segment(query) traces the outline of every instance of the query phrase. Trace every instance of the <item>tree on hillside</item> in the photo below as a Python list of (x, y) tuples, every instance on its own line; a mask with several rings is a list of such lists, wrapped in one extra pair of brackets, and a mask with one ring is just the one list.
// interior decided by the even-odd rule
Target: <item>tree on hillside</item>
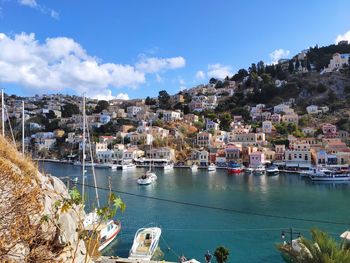
[(220, 121), (220, 129), (225, 131), (229, 131), (230, 130), (230, 126), (232, 119), (231, 114), (227, 113), (223, 114), (219, 117)]
[(108, 101), (104, 100), (100, 100), (100, 102), (99, 100), (94, 110), (94, 113), (99, 113), (103, 111), (103, 110), (107, 110), (109, 106), (109, 105)]
[(150, 98), (148, 95), (145, 100), (145, 104), (148, 105), (155, 105), (156, 103), (156, 99)]
[(236, 81), (242, 81), (244, 77), (248, 76), (248, 74), (249, 74), (247, 70), (243, 69), (240, 69), (231, 79), (231, 80)]
[(311, 71), (311, 65), (309, 59), (307, 59), (306, 63), (306, 67), (308, 71)]
[(265, 73), (265, 65), (263, 61), (259, 61), (257, 64), (257, 71), (258, 75), (260, 75), (264, 73)]
[(211, 78), (209, 81), (210, 84), (215, 84), (217, 81), (217, 79), (215, 78)]
[(289, 73), (293, 73), (294, 71), (294, 67), (293, 60), (289, 60), (289, 64), (288, 69)]
[(65, 118), (66, 118), (70, 117), (75, 114), (79, 114), (80, 112), (79, 107), (75, 104), (68, 103), (64, 105), (63, 104), (62, 111), (62, 117)]
[(295, 70), (298, 71), (300, 66), (300, 63), (298, 59), (297, 59), (295, 63)]
[(171, 107), (170, 99), (170, 95), (166, 92), (168, 91), (163, 90), (161, 91), (159, 91), (158, 99), (159, 103), (159, 107), (162, 109), (170, 109)]
[(255, 73), (257, 73), (257, 68), (255, 63), (252, 63), (248, 70), (250, 74), (254, 72)]

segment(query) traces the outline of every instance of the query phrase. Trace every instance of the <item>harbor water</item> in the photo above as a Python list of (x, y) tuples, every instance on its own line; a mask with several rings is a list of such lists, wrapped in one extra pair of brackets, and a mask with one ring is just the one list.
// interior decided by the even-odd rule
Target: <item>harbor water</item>
[[(213, 253), (216, 247), (223, 245), (230, 250), (229, 262), (284, 262), (275, 247), (281, 240), (281, 231), (292, 228), (308, 237), (310, 229), (314, 227), (327, 231), (336, 238), (344, 231), (350, 227), (350, 183), (314, 183), (295, 174), (281, 174), (275, 177), (247, 175), (228, 175), (224, 169), (209, 173), (205, 170), (193, 172), (189, 169), (177, 169), (166, 171), (156, 169), (158, 179), (156, 183), (146, 186), (139, 186), (136, 181), (144, 170), (139, 168), (132, 171), (113, 171), (109, 169), (96, 169), (98, 187), (108, 189), (110, 177), (112, 190), (123, 192), (118, 194), (126, 204), (126, 211), (122, 214), (118, 213), (116, 218), (122, 222), (122, 229), (115, 241), (104, 251), (104, 255), (115, 255), (127, 257), (133, 241), (134, 235), (138, 228), (155, 225), (162, 227), (162, 238), (159, 244), (166, 260), (175, 261), (183, 254), (188, 258), (195, 258), (202, 263), (207, 249)], [(40, 164), (40, 169), (57, 177), (78, 177), (82, 183), (82, 168), (74, 165), (45, 162)], [(89, 187), (86, 190), (90, 207), (95, 203), (94, 189)], [(100, 188), (99, 192), (102, 205), (106, 203), (108, 192)], [(93, 186), (91, 168), (87, 167), (86, 184)], [(142, 196), (156, 197), (155, 199), (147, 198)], [(173, 200), (178, 202), (169, 202), (165, 200)]]

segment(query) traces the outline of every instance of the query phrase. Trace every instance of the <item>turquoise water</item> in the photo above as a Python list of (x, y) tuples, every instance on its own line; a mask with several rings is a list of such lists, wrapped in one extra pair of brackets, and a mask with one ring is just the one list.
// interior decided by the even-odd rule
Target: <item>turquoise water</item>
[[(159, 241), (161, 249), (165, 254), (165, 259), (177, 262), (177, 254), (185, 254), (187, 258), (195, 258), (203, 263), (205, 251), (209, 250), (213, 253), (217, 246), (223, 245), (230, 249), (229, 262), (283, 262), (274, 245), (281, 241), (281, 230), (292, 227), (308, 236), (310, 228), (316, 227), (329, 232), (336, 237), (350, 226), (350, 184), (316, 184), (303, 179), (293, 174), (285, 174), (274, 177), (246, 175), (227, 175), (226, 171), (220, 170), (211, 174), (204, 170), (194, 173), (185, 169), (176, 169), (166, 172), (157, 169), (158, 179), (154, 185), (142, 186), (137, 185), (136, 180), (142, 173), (144, 169), (137, 169), (133, 171), (112, 171), (108, 169), (96, 169), (98, 186), (108, 188), (108, 179), (111, 175), (112, 189), (144, 195), (225, 208), (256, 213), (270, 214), (274, 215), (341, 222), (349, 222), (349, 226), (309, 222), (287, 219), (258, 216), (184, 205), (120, 194), (127, 206), (125, 213), (117, 215), (123, 225), (121, 233), (104, 254), (127, 257), (136, 230), (150, 224), (161, 226), (163, 240)], [(78, 177), (81, 183), (81, 167), (64, 164), (45, 163), (41, 166), (45, 171), (59, 177), (63, 176)], [(94, 199), (94, 189), (88, 189), (88, 197), (92, 203)], [(106, 200), (107, 191), (99, 191), (102, 201)], [(93, 185), (90, 171), (88, 170), (87, 184)]]

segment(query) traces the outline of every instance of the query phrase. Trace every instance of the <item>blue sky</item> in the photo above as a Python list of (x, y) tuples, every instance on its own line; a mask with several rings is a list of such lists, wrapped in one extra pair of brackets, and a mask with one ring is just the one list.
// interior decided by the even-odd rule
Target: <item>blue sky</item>
[[(346, 39), (350, 39), (350, 1), (303, 1), (299, 0), (289, 1), (271, 0), (267, 1), (179, 0), (175, 1), (153, 0), (146, 1), (124, 0), (96, 1), (62, 0), (58, 1), (30, 0), (0, 0), (0, 85), (6, 88), (6, 92), (22, 95), (32, 95), (36, 93), (54, 93), (59, 92), (80, 94), (84, 92), (93, 97), (108, 98), (114, 96), (135, 98), (158, 95), (159, 90), (166, 89), (171, 95), (182, 89), (206, 82), (211, 76), (219, 77), (236, 72), (239, 68), (248, 67), (250, 63), (262, 60), (268, 63), (278, 58), (291, 56), (299, 51), (315, 44), (323, 45), (335, 43), (338, 34)], [(275, 54), (275, 58), (271, 58), (271, 53)]]

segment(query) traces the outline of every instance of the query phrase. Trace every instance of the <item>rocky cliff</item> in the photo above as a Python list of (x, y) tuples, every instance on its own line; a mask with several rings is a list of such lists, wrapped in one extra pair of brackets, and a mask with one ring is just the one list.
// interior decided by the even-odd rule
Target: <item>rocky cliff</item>
[(11, 145), (2, 137), (0, 137), (0, 262), (84, 262), (86, 255), (86, 250), (84, 242), (78, 239), (78, 235), (77, 230), (84, 215), (83, 208), (74, 205), (63, 210), (60, 206), (64, 200), (70, 197), (66, 187), (62, 181), (55, 177), (48, 175), (39, 172), (35, 164), (25, 158)]

